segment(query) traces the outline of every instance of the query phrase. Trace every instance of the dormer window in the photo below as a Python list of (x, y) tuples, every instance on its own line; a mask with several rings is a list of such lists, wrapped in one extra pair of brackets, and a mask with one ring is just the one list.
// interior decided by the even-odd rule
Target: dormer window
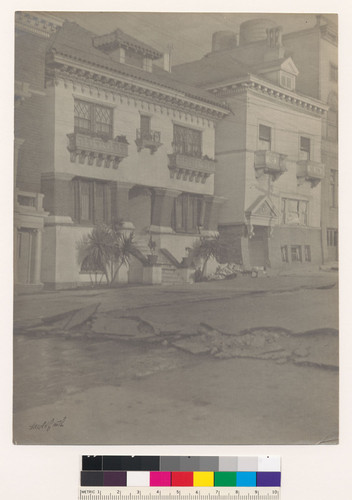
[(161, 58), (163, 54), (150, 46), (125, 33), (121, 29), (116, 29), (114, 32), (98, 36), (93, 39), (93, 43), (94, 47), (109, 55), (110, 57), (118, 62), (139, 68), (152, 73), (152, 65), (153, 61)]
[(295, 86), (295, 79), (294, 75), (291, 75), (287, 73), (281, 71), (280, 74), (280, 85), (285, 88), (289, 90), (294, 90)]

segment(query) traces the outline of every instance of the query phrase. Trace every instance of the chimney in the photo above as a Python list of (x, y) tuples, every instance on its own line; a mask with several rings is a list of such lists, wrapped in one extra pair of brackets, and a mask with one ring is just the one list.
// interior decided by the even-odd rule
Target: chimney
[(275, 26), (277, 27), (269, 28), (265, 31), (267, 35), (266, 42), (268, 48), (264, 55), (264, 60), (267, 61), (279, 59), (283, 58), (285, 54), (285, 48), (282, 41), (282, 27)]
[(282, 29), (281, 25), (276, 27), (267, 29), (266, 31), (267, 35), (267, 43), (268, 47), (273, 48), (283, 47), (282, 46)]

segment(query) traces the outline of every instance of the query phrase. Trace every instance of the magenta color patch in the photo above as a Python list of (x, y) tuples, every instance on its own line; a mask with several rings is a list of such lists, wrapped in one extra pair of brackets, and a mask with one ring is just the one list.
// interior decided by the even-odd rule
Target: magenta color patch
[(159, 471), (151, 471), (150, 474), (150, 486), (171, 486), (171, 472)]

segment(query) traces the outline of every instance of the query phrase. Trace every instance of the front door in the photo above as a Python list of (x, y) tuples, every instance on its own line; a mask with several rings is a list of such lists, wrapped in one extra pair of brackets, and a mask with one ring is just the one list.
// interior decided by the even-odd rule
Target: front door
[(17, 232), (17, 256), (15, 266), (16, 264), (16, 279), (17, 283), (26, 284), (31, 283), (32, 268), (33, 248), (33, 233), (29, 230), (22, 229)]
[(254, 236), (250, 238), (248, 243), (250, 263), (251, 267), (266, 267), (268, 264), (268, 240), (267, 227), (261, 226), (254, 226)]

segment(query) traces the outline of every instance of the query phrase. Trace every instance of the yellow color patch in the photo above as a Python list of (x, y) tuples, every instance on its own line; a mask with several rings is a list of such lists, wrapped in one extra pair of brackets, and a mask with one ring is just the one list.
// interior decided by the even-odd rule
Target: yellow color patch
[(196, 487), (202, 486), (207, 487), (209, 486), (212, 487), (214, 486), (214, 472), (210, 471), (194, 471), (193, 474), (193, 486)]

